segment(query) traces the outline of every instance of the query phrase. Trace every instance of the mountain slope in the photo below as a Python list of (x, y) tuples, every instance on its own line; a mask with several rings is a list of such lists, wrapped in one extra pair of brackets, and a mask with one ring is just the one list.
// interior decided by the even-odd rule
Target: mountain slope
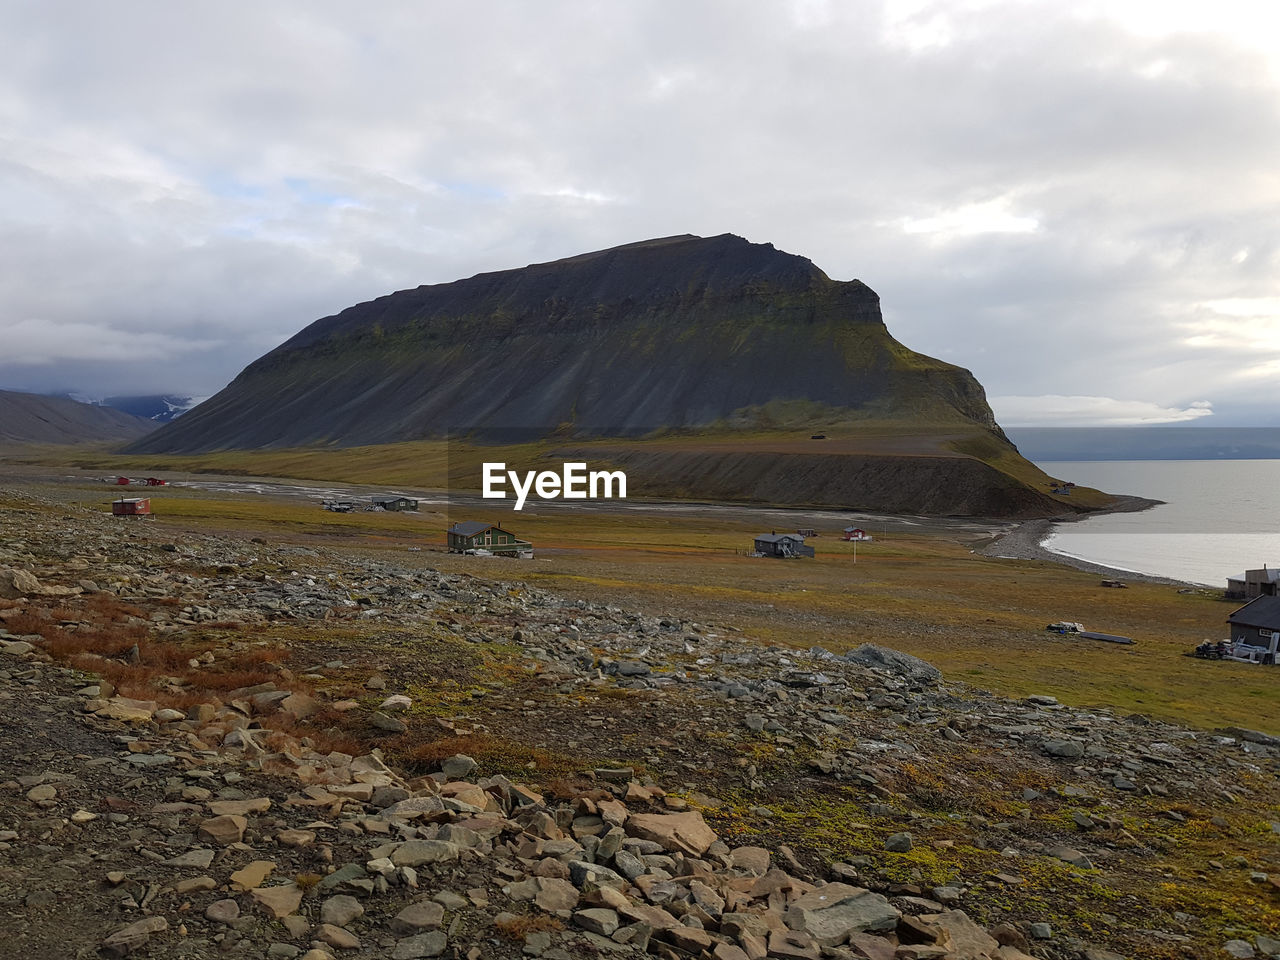
[(48, 396), (0, 390), (0, 442), (19, 443), (48, 443), (61, 444), (126, 440), (140, 437), (154, 429), (155, 423), (113, 409), (82, 403), (63, 397)]
[(730, 235), (708, 238), (672, 237), (391, 294), (319, 320), (245, 369), (225, 390), (131, 448), (137, 452), (191, 452), (332, 443), (355, 445), (464, 434), (487, 436), (638, 436), (657, 430), (725, 425), (760, 426), (779, 404), (807, 404), (829, 421), (873, 419), (959, 425), (999, 432), (980, 385), (966, 370), (910, 351), (891, 337), (883, 324), (877, 295), (860, 281), (834, 282), (808, 260)]

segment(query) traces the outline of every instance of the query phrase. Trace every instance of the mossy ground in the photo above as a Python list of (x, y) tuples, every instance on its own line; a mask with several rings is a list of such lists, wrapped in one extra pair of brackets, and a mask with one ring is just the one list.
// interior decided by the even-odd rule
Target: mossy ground
[[(1196, 660), (1187, 655), (1201, 640), (1224, 636), (1226, 616), (1236, 607), (1215, 592), (1136, 582), (1122, 590), (1103, 588), (1097, 576), (1052, 563), (991, 558), (972, 552), (992, 531), (974, 526), (861, 522), (876, 539), (856, 546), (838, 540), (839, 523), (810, 521), (802, 511), (782, 517), (798, 526), (819, 525), (815, 560), (778, 561), (745, 556), (761, 522), (750, 514), (688, 508), (639, 510), (633, 501), (613, 511), (528, 507), (520, 513), (502, 509), (445, 511), (425, 504), (419, 512), (332, 514), (301, 494), (268, 495), (176, 486), (148, 490), (157, 516), (145, 522), (182, 531), (220, 530), (320, 546), (330, 544), (395, 554), (400, 562), (523, 581), (605, 603), (636, 606), (696, 621), (731, 624), (756, 639), (803, 648), (818, 645), (837, 652), (871, 641), (924, 657), (954, 678), (1007, 695), (1049, 694), (1077, 706), (1106, 706), (1208, 729), (1232, 724), (1280, 735), (1280, 673), (1257, 666)], [(536, 546), (536, 560), (466, 557), (444, 553), (444, 529), (459, 519), (494, 519)], [(1133, 637), (1133, 647), (1078, 640), (1044, 631), (1045, 624), (1062, 619), (1082, 622), (1090, 629)], [(60, 493), (85, 506), (105, 510), (122, 488), (69, 481)]]
[[(1278, 857), (1280, 838), (1267, 825), (1280, 817), (1277, 785), (1240, 769), (1250, 802), (1204, 797), (1194, 802), (1112, 797), (1103, 811), (1051, 795), (1071, 774), (1049, 760), (1011, 764), (998, 755), (957, 744), (945, 765), (895, 760), (875, 791), (815, 773), (816, 746), (702, 723), (703, 706), (610, 686), (565, 692), (510, 640), (510, 623), (437, 620), (406, 626), (342, 620), (328, 623), (204, 626), (171, 649), (144, 644), (137, 677), (119, 665), (119, 680), (143, 684), (145, 671), (181, 674), (187, 658), (213, 649), (220, 666), (188, 673), (214, 692), (288, 671), (301, 683), (362, 704), (364, 717), (383, 697), (365, 682), (382, 671), (413, 698), (410, 733), (392, 737), (331, 711), (311, 734), (331, 748), (358, 751), (374, 743), (410, 771), (427, 772), (443, 757), (466, 751), (488, 772), (551, 785), (596, 766), (629, 765), (684, 793), (731, 843), (787, 844), (817, 876), (833, 861), (865, 858), (860, 869), (882, 881), (920, 887), (959, 883), (969, 889), (964, 906), (981, 922), (1045, 920), (1065, 934), (1130, 945), (1134, 957), (1182, 957), (1181, 947), (1152, 941), (1142, 930), (1184, 930), (1194, 949), (1211, 950), (1230, 936), (1280, 932), (1275, 894), (1250, 874)], [(979, 530), (938, 526), (870, 528), (877, 539), (854, 550), (824, 528), (815, 561), (770, 561), (743, 556), (754, 522), (717, 511), (511, 514), (509, 527), (538, 544), (534, 562), (444, 554), (442, 513), (330, 515), (303, 498), (174, 487), (152, 492), (158, 515), (148, 523), (180, 540), (188, 533), (216, 532), (340, 550), (343, 554), (541, 585), (565, 594), (738, 629), (752, 639), (841, 650), (867, 640), (918, 653), (956, 677), (1008, 694), (1050, 693), (1069, 703), (1110, 705), (1206, 728), (1231, 722), (1278, 732), (1275, 677), (1260, 668), (1194, 661), (1182, 655), (1202, 636), (1214, 636), (1230, 607), (1205, 590), (1181, 595), (1173, 587), (1135, 584), (1125, 591), (1101, 588), (1096, 577), (1051, 564), (988, 559), (968, 552)], [(1037, 855), (1008, 857), (1001, 850), (1074, 837), (1076, 809), (1114, 818), (1088, 838), (1110, 853), (1102, 869), (1086, 870)], [(1046, 635), (1043, 624), (1064, 617), (1137, 638), (1131, 649)], [(100, 509), (117, 492), (89, 483), (67, 483), (60, 497)], [(906, 825), (917, 844), (905, 855), (884, 851), (884, 839)], [(105, 654), (139, 639), (123, 627), (101, 637)], [(84, 611), (50, 608), (49, 632)], [(193, 574), (217, 572), (196, 557), (178, 561)], [(102, 619), (125, 623), (132, 610), (102, 609)], [(298, 554), (288, 562), (302, 572), (323, 564)], [(10, 498), (0, 508), (32, 510), (31, 500)], [(1044, 800), (1022, 801), (1024, 786), (1044, 792)], [(265, 564), (242, 572), (282, 573), (283, 567)], [(878, 816), (872, 804), (889, 804), (895, 816)]]
[[(1053, 495), (1051, 479), (990, 431), (966, 419), (884, 419), (872, 412), (828, 407), (808, 401), (778, 401), (740, 411), (732, 418), (705, 427), (661, 430), (643, 438), (586, 440), (573, 438), (570, 424), (564, 434), (518, 444), (478, 444), (465, 437), (351, 447), (324, 445), (278, 450), (230, 450), (188, 455), (122, 455), (105, 448), (41, 447), (7, 452), (9, 461), (48, 464), (122, 474), (216, 474), (376, 484), (426, 489), (476, 492), (483, 462), (500, 461), (535, 469), (555, 465), (566, 456), (588, 456), (600, 466), (627, 454), (695, 453), (704, 459), (699, 469), (708, 469), (707, 456), (745, 454), (772, 460), (793, 455), (926, 457), (937, 458), (973, 457), (1038, 492), (1050, 506), (1056, 500), (1064, 513), (1101, 507), (1113, 501), (1106, 493), (1078, 487), (1070, 497)], [(699, 475), (690, 475), (686, 484), (674, 477), (657, 477), (658, 496), (696, 499)], [(797, 486), (795, 504), (805, 504), (802, 485)], [(816, 429), (826, 439), (819, 444), (810, 439)]]

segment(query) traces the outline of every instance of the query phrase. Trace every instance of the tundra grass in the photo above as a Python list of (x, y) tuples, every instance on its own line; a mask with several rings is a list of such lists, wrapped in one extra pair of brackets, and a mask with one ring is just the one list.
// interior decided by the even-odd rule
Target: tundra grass
[[(813, 541), (818, 557), (786, 561), (747, 557), (757, 520), (689, 509), (676, 513), (550, 509), (472, 511), (332, 514), (300, 496), (221, 493), (171, 486), (152, 493), (156, 524), (176, 531), (231, 531), (306, 544), (394, 552), (402, 562), (504, 580), (519, 580), (610, 605), (631, 606), (743, 634), (768, 643), (843, 652), (867, 641), (924, 657), (953, 678), (1006, 695), (1049, 694), (1073, 705), (1106, 707), (1205, 728), (1236, 725), (1280, 735), (1280, 671), (1260, 666), (1196, 660), (1187, 655), (1198, 642), (1225, 636), (1225, 618), (1235, 607), (1207, 589), (1181, 593), (1174, 586), (1134, 583), (1127, 589), (1103, 588), (1099, 577), (1053, 563), (989, 558), (970, 552), (980, 530), (871, 526), (875, 541), (853, 547), (827, 528)], [(467, 557), (444, 553), (445, 527), (460, 518), (497, 521), (535, 545), (536, 560)], [(1080, 621), (1089, 629), (1133, 637), (1133, 647), (1081, 640), (1046, 632), (1045, 625), (1056, 620)], [(83, 505), (103, 510), (116, 491), (85, 483)]]
[[(1216, 599), (1209, 590), (1180, 595), (1173, 586), (1134, 583), (1126, 590), (1103, 588), (1098, 577), (1048, 563), (991, 559), (970, 554), (962, 545), (939, 538), (898, 538), (861, 546), (857, 562), (837, 546), (819, 546), (817, 559), (782, 561), (735, 556), (731, 552), (615, 551), (582, 550), (538, 569), (530, 578), (555, 589), (561, 585), (607, 603), (636, 602), (672, 615), (734, 625), (758, 639), (803, 648), (817, 645), (839, 653), (866, 642), (883, 644), (928, 659), (952, 678), (1008, 695), (1048, 694), (1075, 705), (1105, 707), (1203, 727), (1238, 725), (1280, 734), (1280, 674), (1259, 666), (1197, 660), (1187, 655), (1200, 640), (1224, 636), (1225, 618), (1235, 606)], [(1063, 619), (1083, 622), (1090, 629), (1129, 636), (1137, 643), (1127, 646), (1075, 639), (1045, 631), (1046, 624)]]
[[(468, 557), (444, 553), (445, 525), (463, 517), (439, 512), (331, 514), (302, 499), (175, 489), (153, 498), (158, 523), (180, 530), (227, 529), (331, 546), (392, 551), (404, 562), (496, 579), (517, 580), (612, 605), (631, 606), (700, 623), (713, 632), (734, 628), (757, 640), (800, 648), (821, 646), (838, 653), (871, 641), (926, 658), (954, 679), (1007, 695), (1050, 694), (1069, 704), (1112, 708), (1205, 728), (1238, 725), (1280, 735), (1280, 673), (1266, 667), (1196, 660), (1187, 655), (1201, 639), (1222, 637), (1233, 606), (1206, 589), (1181, 594), (1174, 586), (1133, 583), (1126, 589), (1103, 588), (1099, 577), (1052, 563), (989, 558), (970, 552), (970, 533), (907, 533), (871, 528), (876, 540), (853, 547), (825, 529), (814, 541), (817, 558), (783, 561), (745, 556), (756, 529), (746, 520), (690, 511), (670, 514), (497, 510), (477, 519), (495, 520), (535, 545), (536, 559)], [(1133, 637), (1135, 646), (1121, 646), (1048, 633), (1045, 625), (1063, 619), (1082, 622), (1090, 629)]]
[(921, 457), (973, 457), (1070, 508), (1103, 506), (1112, 500), (1106, 493), (1078, 487), (1070, 498), (1050, 494), (1050, 478), (984, 429), (965, 423), (920, 424), (871, 419), (850, 424), (833, 424), (823, 442), (810, 441), (806, 429), (752, 430), (709, 428), (658, 433), (642, 440), (577, 440), (550, 438), (522, 445), (480, 445), (459, 440), (425, 440), (357, 447), (317, 446), (277, 450), (229, 450), (198, 454), (124, 455), (102, 448), (35, 447), (5, 455), (15, 462), (50, 464), (125, 475), (152, 474), (197, 476), (211, 473), (252, 477), (282, 477), (318, 481), (384, 485), (423, 490), (479, 491), (482, 463), (500, 460), (527, 470), (554, 466), (567, 457), (589, 457), (600, 466), (608, 463), (611, 454), (640, 451), (684, 451), (761, 454), (890, 455)]

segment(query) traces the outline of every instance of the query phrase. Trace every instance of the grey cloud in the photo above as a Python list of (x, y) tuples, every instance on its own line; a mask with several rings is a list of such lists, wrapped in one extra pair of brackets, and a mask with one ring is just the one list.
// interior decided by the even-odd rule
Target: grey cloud
[[(9, 5), (0, 10), (0, 29), (25, 41), (0, 70), (1, 247), (11, 268), (0, 279), (0, 331), (24, 330), (24, 353), (0, 355), (0, 387), (211, 393), (258, 355), (315, 318), (382, 293), (664, 234), (735, 232), (809, 257), (836, 278), (860, 277), (881, 293), (890, 327), (907, 345), (974, 369), (994, 396), (1095, 396), (1177, 410), (1206, 398), (1222, 416), (1253, 417), (1259, 381), (1235, 376), (1241, 365), (1280, 359), (1280, 346), (1187, 343), (1205, 301), (1276, 296), (1275, 84), (1261, 55), (1216, 36), (1139, 37), (1058, 4), (926, 5), (916, 20), (943, 17), (948, 44), (913, 50), (886, 34), (888, 16), (878, 3), (828, 4), (621, 2), (604, 5), (496, 3), (480, 7), (391, 3), (370, 9), (300, 0), (271, 4)], [(1037, 224), (1031, 233), (907, 234), (902, 224), (944, 220), (958, 210), (992, 204)], [(93, 328), (150, 338), (144, 354), (93, 358), (59, 347), (60, 336), (31, 337), (32, 323), (51, 331)]]

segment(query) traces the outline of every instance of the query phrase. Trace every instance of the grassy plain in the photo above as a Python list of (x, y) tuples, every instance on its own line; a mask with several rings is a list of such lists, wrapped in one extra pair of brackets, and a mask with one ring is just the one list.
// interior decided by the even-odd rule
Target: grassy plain
[[(966, 886), (965, 910), (986, 926), (1001, 920), (1050, 922), (1059, 934), (1125, 945), (1124, 956), (1207, 956), (1229, 937), (1278, 930), (1272, 890), (1252, 880), (1252, 871), (1275, 871), (1275, 782), (1268, 772), (1236, 771), (1247, 802), (1225, 804), (1216, 793), (1183, 799), (1109, 793), (1098, 811), (1052, 792), (1076, 781), (1070, 766), (1040, 758), (1021, 768), (1002, 752), (954, 744), (925, 764), (913, 758), (879, 764), (877, 792), (814, 775), (815, 744), (747, 735), (740, 726), (703, 722), (715, 705), (604, 684), (563, 692), (539, 673), (502, 618), (476, 618), (463, 637), (442, 621), (395, 629), (373, 621), (210, 623), (176, 638), (151, 637), (132, 617), (147, 612), (101, 594), (6, 620), (11, 630), (45, 635), (50, 650), (83, 668), (101, 670), (126, 697), (153, 698), (156, 673), (183, 678), (179, 708), (292, 671), (290, 682), (328, 702), (357, 699), (358, 711), (327, 707), (308, 725), (271, 720), (272, 737), (311, 735), (324, 748), (359, 754), (375, 741), (400, 768), (423, 774), (457, 751), (476, 758), (486, 772), (537, 780), (552, 790), (595, 766), (631, 765), (684, 795), (729, 843), (788, 844), (810, 865), (856, 856), (872, 858), (879, 881)], [(157, 515), (147, 523), (181, 543), (186, 534), (219, 533), (336, 551), (360, 567), (367, 558), (535, 585), (570, 596), (701, 622), (714, 632), (804, 648), (817, 644), (838, 652), (871, 641), (924, 656), (954, 679), (1013, 696), (1047, 692), (1070, 704), (1110, 706), (1204, 728), (1239, 725), (1280, 734), (1280, 671), (1197, 660), (1185, 655), (1200, 638), (1220, 636), (1230, 605), (1210, 591), (1134, 582), (1126, 589), (1103, 588), (1098, 576), (1049, 562), (994, 559), (975, 552), (1002, 524), (854, 518), (876, 538), (855, 548), (836, 537), (848, 520), (839, 514), (631, 502), (588, 510), (541, 504), (515, 514), (508, 504), (464, 501), (410, 513), (325, 513), (319, 488), (203, 475), (183, 485), (152, 489), (111, 487), (30, 464), (19, 487), (42, 496), (42, 511), (56, 517), (71, 503), (102, 511), (121, 493), (150, 495)], [(465, 557), (444, 552), (444, 531), (451, 521), (493, 519), (536, 544), (535, 560)], [(1043, 856), (1004, 857), (1003, 845), (1056, 842), (1079, 831), (1070, 814), (1079, 809), (1111, 818), (1086, 841), (1106, 848), (1101, 868), (1082, 870)], [(409, 733), (390, 739), (366, 721), (385, 693), (364, 684), (372, 673), (387, 673), (413, 701)], [(778, 561), (747, 557), (752, 533), (816, 526), (815, 560)], [(905, 822), (880, 808), (885, 792), (909, 811), (920, 841), (907, 854), (885, 854), (883, 842)], [(1137, 639), (1132, 648), (1070, 639), (1043, 630), (1058, 618)], [(330, 561), (284, 551), (261, 568), (271, 575), (330, 567)], [(1178, 945), (1150, 943), (1149, 929), (1186, 930), (1194, 938)], [(1017, 825), (976, 841), (977, 821)], [(30, 503), (0, 490), (0, 509), (30, 509)], [(176, 556), (197, 574), (208, 561), (187, 551)], [(215, 667), (191, 665), (205, 650), (217, 652)], [(1034, 804), (1020, 799), (1027, 786), (1049, 796)], [(1013, 872), (1022, 880), (1011, 888), (993, 878)], [(343, 666), (315, 673), (307, 665), (332, 661)], [(139, 642), (138, 664), (118, 656)], [(745, 785), (747, 764), (764, 786)]]
[[(485, 577), (520, 580), (567, 594), (739, 630), (767, 642), (804, 648), (817, 645), (839, 652), (870, 641), (927, 658), (953, 678), (1006, 695), (1048, 694), (1075, 705), (1107, 706), (1207, 728), (1236, 724), (1280, 735), (1280, 673), (1265, 668), (1195, 660), (1187, 655), (1198, 641), (1225, 636), (1225, 618), (1236, 605), (1220, 600), (1216, 591), (1134, 582), (1126, 589), (1103, 588), (1098, 576), (1053, 563), (989, 558), (974, 552), (1000, 525), (863, 521), (876, 539), (856, 547), (838, 540), (839, 523), (806, 514), (637, 504), (583, 511), (531, 506), (519, 514), (499, 503), (451, 511), (425, 506), (419, 513), (327, 513), (300, 491), (255, 493), (176, 486), (150, 491), (157, 514), (155, 523), (193, 532), (227, 530), (314, 545), (325, 543), (399, 555), (397, 560)], [(496, 521), (536, 545), (536, 560), (464, 557), (444, 552), (444, 529), (462, 518)], [(752, 535), (768, 525), (819, 528), (816, 559), (783, 561), (747, 557)], [(1062, 619), (1082, 622), (1090, 629), (1133, 637), (1134, 647), (1078, 640), (1045, 632), (1046, 623)], [(66, 494), (105, 507), (118, 489), (81, 481)]]
[[(653, 496), (682, 497), (684, 488), (695, 489), (726, 457), (771, 462), (782, 456), (816, 457), (818, 462), (867, 458), (925, 458), (933, 462), (977, 459), (1062, 506), (1064, 512), (1107, 505), (1113, 498), (1082, 486), (1069, 497), (1050, 494), (1051, 478), (986, 431), (971, 425), (922, 425), (868, 420), (854, 426), (832, 424), (822, 441), (810, 440), (806, 430), (701, 429), (628, 440), (588, 440), (547, 438), (521, 444), (490, 445), (458, 440), (427, 440), (359, 447), (318, 446), (275, 450), (232, 450), (195, 454), (119, 454), (104, 448), (44, 447), (10, 459), (128, 475), (173, 474), (287, 477), (317, 481), (476, 491), (484, 461), (504, 461), (525, 470), (557, 466), (564, 459), (587, 459), (597, 465), (616, 464), (629, 456), (647, 457)], [(781, 493), (795, 495), (788, 503), (827, 503), (831, 501), (800, 484)], [(697, 460), (681, 468), (658, 467), (651, 461), (666, 454), (693, 454)], [(694, 470), (686, 477), (680, 470)]]

